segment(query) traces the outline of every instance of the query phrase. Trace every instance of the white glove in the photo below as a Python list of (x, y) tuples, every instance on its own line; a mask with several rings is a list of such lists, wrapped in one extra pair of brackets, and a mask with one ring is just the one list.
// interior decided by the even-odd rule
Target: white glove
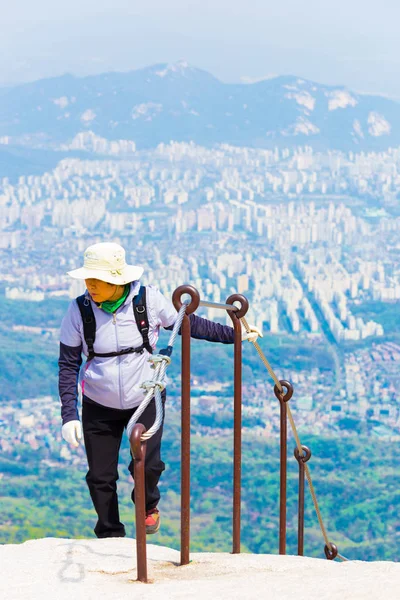
[(259, 336), (263, 338), (263, 335), (260, 329), (253, 325), (249, 325), (250, 332), (247, 333), (244, 329), (242, 332), (242, 341), (247, 340), (250, 342), (255, 342)]
[(64, 440), (75, 447), (79, 447), (79, 442), (82, 438), (82, 429), (81, 424), (79, 420), (73, 420), (68, 422), (62, 426), (62, 436)]

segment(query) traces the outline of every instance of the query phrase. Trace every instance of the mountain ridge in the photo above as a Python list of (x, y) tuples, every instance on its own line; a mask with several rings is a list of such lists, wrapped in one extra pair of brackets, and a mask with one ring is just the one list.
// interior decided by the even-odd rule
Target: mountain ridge
[(13, 143), (60, 144), (69, 142), (81, 131), (89, 130), (107, 139), (129, 139), (134, 141), (139, 149), (151, 147), (171, 141), (191, 141), (208, 146), (218, 143), (229, 143), (244, 146), (264, 147), (309, 145), (317, 149), (346, 151), (381, 150), (400, 145), (400, 103), (385, 97), (353, 92), (345, 86), (327, 85), (290, 75), (281, 75), (252, 83), (224, 83), (209, 73), (182, 61), (172, 64), (161, 63), (137, 70), (125, 72), (111, 72), (83, 77), (68, 74), (0, 89), (0, 137), (10, 137)]

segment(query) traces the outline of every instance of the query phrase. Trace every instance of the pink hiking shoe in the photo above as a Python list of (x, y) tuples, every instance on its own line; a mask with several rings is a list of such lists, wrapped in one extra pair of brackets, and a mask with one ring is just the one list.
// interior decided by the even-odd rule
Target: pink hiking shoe
[(159, 529), (160, 525), (160, 516), (158, 508), (154, 508), (147, 511), (146, 512), (146, 518), (145, 522), (146, 526), (146, 534), (152, 534), (156, 533)]

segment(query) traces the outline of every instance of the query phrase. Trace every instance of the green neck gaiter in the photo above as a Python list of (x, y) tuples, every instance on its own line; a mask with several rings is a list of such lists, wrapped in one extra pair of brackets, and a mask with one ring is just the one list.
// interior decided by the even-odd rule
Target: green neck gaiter
[(109, 313), (113, 313), (123, 304), (129, 293), (130, 289), (130, 284), (126, 284), (124, 290), (122, 297), (115, 301), (106, 301), (102, 303), (99, 304), (99, 307), (105, 311)]

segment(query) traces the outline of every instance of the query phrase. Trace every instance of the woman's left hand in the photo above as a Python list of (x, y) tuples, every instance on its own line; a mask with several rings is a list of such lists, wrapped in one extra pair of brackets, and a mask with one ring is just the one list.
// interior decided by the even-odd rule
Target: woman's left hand
[(242, 341), (248, 340), (250, 342), (256, 342), (258, 337), (263, 337), (261, 330), (257, 327), (253, 325), (248, 325), (250, 331), (248, 332), (245, 331), (247, 330), (243, 330), (242, 335)]

